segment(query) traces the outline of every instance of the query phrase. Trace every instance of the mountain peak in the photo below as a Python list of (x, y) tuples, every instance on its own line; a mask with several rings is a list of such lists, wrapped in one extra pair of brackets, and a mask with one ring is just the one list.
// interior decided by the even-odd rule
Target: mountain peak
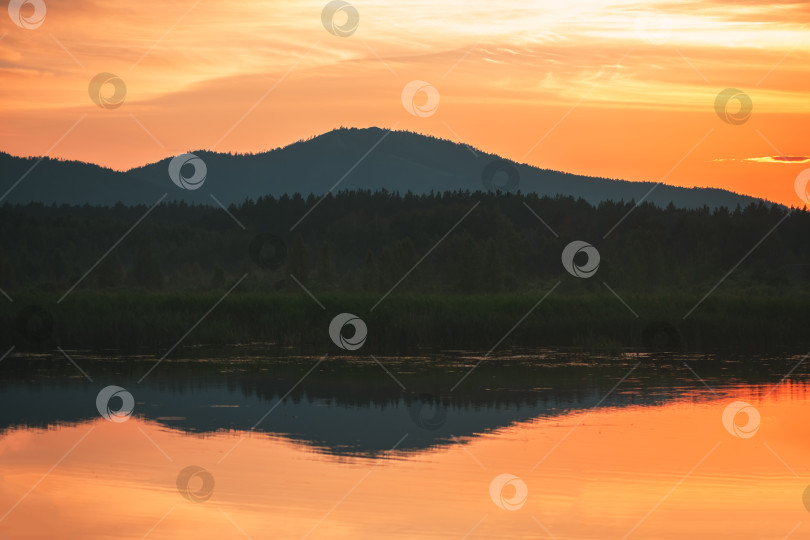
[[(321, 195), (339, 190), (381, 190), (420, 193), (463, 190), (476, 191), (500, 188), (504, 190), (579, 197), (593, 204), (608, 200), (644, 200), (663, 206), (670, 204), (690, 208), (746, 205), (759, 199), (712, 188), (685, 188), (662, 185), (647, 197), (653, 183), (624, 181), (582, 176), (515, 163), (460, 143), (408, 131), (395, 131), (379, 127), (340, 127), (305, 140), (257, 154), (231, 154), (202, 150), (193, 152), (205, 163), (205, 179), (193, 190), (185, 190), (175, 185), (169, 176), (169, 158), (124, 172), (119, 172), (84, 163), (53, 160), (44, 160), (10, 191), (5, 201), (13, 203), (40, 202), (44, 203), (110, 205), (120, 202), (127, 204), (151, 204), (166, 192), (169, 199), (212, 204), (212, 195), (225, 205), (268, 195), (277, 196), (284, 194)], [(0, 179), (1, 192), (9, 191), (31, 166), (31, 160), (3, 154), (0, 158), (3, 167)]]

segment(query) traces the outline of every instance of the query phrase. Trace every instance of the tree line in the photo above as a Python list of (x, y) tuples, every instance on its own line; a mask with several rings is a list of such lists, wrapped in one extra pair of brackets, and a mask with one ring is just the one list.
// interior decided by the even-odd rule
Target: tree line
[[(460, 191), (422, 195), (363, 191), (345, 191), (323, 197), (293, 195), (245, 201), (228, 209), (172, 201), (155, 207), (118, 205), (111, 207), (88, 206), (6, 205), (0, 207), (0, 288), (9, 293), (33, 291), (61, 292), (80, 280), (79, 289), (132, 289), (178, 291), (224, 289), (245, 274), (251, 274), (250, 287), (261, 292), (299, 288), (290, 275), (313, 291), (386, 292), (413, 268), (396, 291), (457, 294), (515, 292), (541, 288), (564, 278), (585, 292), (608, 285), (636, 292), (706, 290), (734, 268), (722, 287), (749, 290), (807, 291), (810, 280), (810, 213), (805, 209), (791, 209), (763, 203), (732, 209), (684, 209), (626, 202), (605, 202), (595, 206), (576, 198)], [(587, 241), (599, 251), (601, 263), (593, 279), (576, 278), (566, 273), (560, 260), (563, 249), (573, 240)]]

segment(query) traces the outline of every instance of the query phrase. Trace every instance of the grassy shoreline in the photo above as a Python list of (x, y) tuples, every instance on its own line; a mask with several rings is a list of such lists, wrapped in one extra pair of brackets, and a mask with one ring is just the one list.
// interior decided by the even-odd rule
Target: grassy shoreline
[[(459, 349), (488, 351), (498, 343), (498, 350), (510, 347), (577, 347), (594, 350), (619, 350), (623, 348), (646, 348), (677, 351), (740, 350), (775, 351), (810, 349), (806, 324), (810, 317), (810, 299), (800, 296), (714, 293), (684, 320), (684, 316), (701, 300), (699, 295), (673, 293), (621, 295), (627, 306), (611, 294), (574, 294), (556, 290), (538, 304), (549, 289), (521, 294), (443, 295), (433, 294), (392, 294), (371, 311), (381, 295), (366, 293), (323, 293), (317, 295), (325, 310), (303, 293), (235, 292), (228, 296), (206, 317), (202, 317), (222, 298), (224, 291), (185, 293), (130, 291), (77, 291), (59, 305), (51, 295), (20, 296), (0, 309), (0, 345), (25, 350), (61, 348), (166, 351), (188, 333), (181, 346), (267, 343), (268, 349), (293, 347), (309, 354), (345, 352), (332, 343), (328, 334), (329, 323), (336, 314), (348, 312), (362, 318), (368, 326), (368, 338), (361, 352), (402, 353), (419, 349)], [(53, 317), (53, 330), (31, 336), (20, 323), (28, 306), (36, 306)]]

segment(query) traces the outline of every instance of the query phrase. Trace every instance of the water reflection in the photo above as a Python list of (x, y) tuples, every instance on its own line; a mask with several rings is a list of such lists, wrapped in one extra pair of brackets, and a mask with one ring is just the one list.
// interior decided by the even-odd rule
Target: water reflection
[[(796, 359), (744, 362), (733, 360), (662, 359), (637, 365), (636, 357), (584, 365), (548, 362), (543, 367), (518, 359), (495, 361), (456, 393), (448, 391), (469, 362), (456, 360), (433, 370), (409, 361), (390, 366), (406, 392), (374, 363), (329, 362), (297, 386), (253, 432), (250, 428), (288, 392), (316, 360), (311, 359), (258, 367), (253, 361), (170, 366), (152, 380), (136, 385), (144, 367), (130, 362), (92, 362), (81, 358), (94, 383), (33, 363), (6, 371), (2, 386), (3, 435), (0, 439), (0, 534), (12, 538), (465, 538), (767, 538), (802, 537), (810, 523), (801, 497), (810, 480), (806, 457), (810, 446), (808, 387), (803, 366), (781, 385), (775, 386)], [(119, 423), (102, 419), (94, 407), (97, 392), (113, 381), (130, 390), (136, 401), (135, 416)], [(734, 436), (722, 422), (724, 409), (736, 400), (751, 404), (759, 415), (759, 426), (752, 438)], [(493, 479), (510, 474), (497, 492), (508, 502), (523, 497), (520, 504), (499, 504), (492, 496)]]
[(268, 359), (246, 356), (236, 360), (213, 359), (167, 362), (141, 383), (136, 383), (151, 364), (147, 361), (90, 357), (72, 354), (94, 382), (89, 381), (61, 358), (19, 358), (6, 360), (0, 381), (0, 428), (75, 423), (98, 417), (96, 402), (98, 392), (109, 384), (124, 387), (136, 400), (134, 415), (186, 432), (205, 433), (227, 430), (277, 434), (334, 454), (375, 455), (389, 448), (404, 433), (410, 433), (401, 450), (425, 449), (525, 421), (600, 406), (656, 405), (682, 396), (711, 397), (713, 391), (738, 383), (776, 381), (788, 370), (793, 358), (744, 360), (731, 358), (627, 357), (583, 361), (582, 357), (556, 353), (541, 358), (516, 356), (493, 359), (480, 365), (464, 383), (451, 391), (460, 378), (479, 357), (383, 359), (388, 373), (370, 359), (320, 361), (315, 358)]

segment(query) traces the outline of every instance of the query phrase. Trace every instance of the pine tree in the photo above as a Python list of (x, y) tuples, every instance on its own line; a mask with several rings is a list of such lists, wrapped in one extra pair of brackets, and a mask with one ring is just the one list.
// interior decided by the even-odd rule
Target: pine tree
[(98, 286), (104, 288), (117, 286), (122, 284), (123, 278), (123, 266), (117, 251), (114, 251), (102, 260), (94, 272), (96, 276), (96, 282)]
[(306, 247), (303, 239), (300, 233), (296, 235), (296, 236), (292, 246), (289, 251), (287, 267), (288, 268), (288, 272), (300, 280), (307, 280), (309, 272), (308, 265), (308, 257)]
[(366, 291), (371, 291), (379, 289), (379, 273), (376, 261), (370, 249), (366, 254), (363, 265), (362, 272), (361, 287)]
[(218, 265), (214, 268), (214, 272), (211, 281), (211, 288), (216, 289), (221, 289), (225, 287), (226, 281), (224, 270)]
[(146, 241), (142, 240), (138, 246), (135, 258), (132, 265), (132, 278), (135, 284), (141, 287), (148, 288), (161, 288), (163, 285), (164, 277), (159, 263), (152, 250), (150, 245)]
[(335, 282), (335, 265), (332, 256), (332, 252), (330, 246), (327, 242), (324, 242), (321, 247), (317, 269), (319, 283), (324, 287), (329, 288), (333, 286)]

